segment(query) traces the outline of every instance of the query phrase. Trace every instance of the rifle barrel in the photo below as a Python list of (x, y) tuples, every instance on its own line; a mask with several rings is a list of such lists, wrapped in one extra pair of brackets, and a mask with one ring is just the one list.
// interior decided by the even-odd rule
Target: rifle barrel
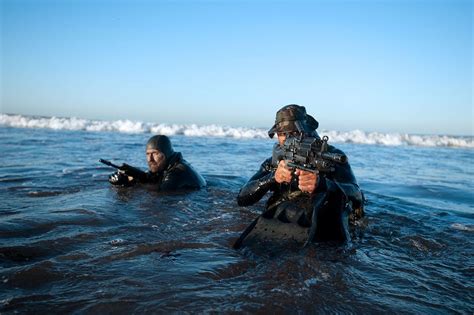
[(99, 163), (100, 162), (106, 165), (113, 167), (117, 169), (120, 169), (120, 167), (116, 165), (109, 161), (103, 159), (99, 159)]

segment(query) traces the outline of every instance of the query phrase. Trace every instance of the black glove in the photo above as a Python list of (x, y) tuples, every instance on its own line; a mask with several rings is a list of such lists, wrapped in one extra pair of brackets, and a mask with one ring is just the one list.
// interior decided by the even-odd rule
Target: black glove
[(131, 184), (127, 175), (121, 172), (118, 172), (114, 173), (109, 176), (109, 182), (114, 185), (126, 186), (130, 186)]

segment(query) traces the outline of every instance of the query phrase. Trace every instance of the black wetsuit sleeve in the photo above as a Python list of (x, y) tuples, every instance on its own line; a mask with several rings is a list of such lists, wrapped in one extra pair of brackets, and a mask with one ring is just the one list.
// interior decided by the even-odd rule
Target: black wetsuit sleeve
[(276, 185), (276, 182), (274, 178), (275, 171), (271, 168), (271, 158), (268, 158), (260, 167), (260, 168), (241, 189), (239, 193), (237, 198), (237, 202), (239, 206), (246, 206), (251, 205), (255, 203), (261, 199), (266, 193)]
[[(337, 187), (342, 190), (344, 194), (356, 207), (362, 203), (363, 203), (363, 196), (359, 186), (351, 168), (349, 162), (342, 164), (338, 164), (334, 173), (330, 175), (325, 178), (327, 186)], [(331, 146), (329, 151), (334, 153), (345, 154), (342, 151)]]

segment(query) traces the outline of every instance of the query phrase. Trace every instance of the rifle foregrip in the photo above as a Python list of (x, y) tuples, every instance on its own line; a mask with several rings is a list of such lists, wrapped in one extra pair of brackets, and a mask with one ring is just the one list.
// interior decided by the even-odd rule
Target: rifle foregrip
[(146, 177), (146, 173), (139, 169), (124, 163), (120, 168), (125, 174), (134, 178), (140, 181), (144, 181)]

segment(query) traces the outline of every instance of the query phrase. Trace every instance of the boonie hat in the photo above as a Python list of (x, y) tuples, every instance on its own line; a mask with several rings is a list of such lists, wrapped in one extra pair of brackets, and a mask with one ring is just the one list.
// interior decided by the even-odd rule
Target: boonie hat
[(319, 124), (312, 116), (307, 114), (305, 107), (295, 104), (291, 104), (283, 107), (276, 113), (275, 123), (271, 129), (268, 132), (269, 137), (272, 139), (275, 133), (283, 133), (292, 132), (296, 131), (302, 133), (311, 134), (318, 128)]

